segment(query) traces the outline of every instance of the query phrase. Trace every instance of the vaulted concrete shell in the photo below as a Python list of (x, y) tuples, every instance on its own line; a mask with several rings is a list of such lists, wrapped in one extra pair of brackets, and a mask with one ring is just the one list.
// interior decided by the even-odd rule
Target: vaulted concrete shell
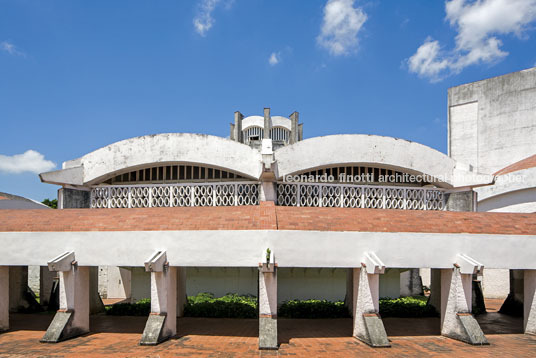
[(59, 184), (84, 185), (97, 184), (110, 177), (124, 172), (150, 166), (155, 164), (178, 163), (204, 165), (231, 171), (251, 179), (258, 179), (261, 173), (261, 156), (258, 151), (247, 146), (224, 138), (207, 135), (183, 133), (166, 133), (132, 138), (114, 143), (96, 150), (81, 157), (64, 163), (62, 170), (39, 174), (43, 182)]
[(449, 188), (460, 186), (477, 185), (481, 183), (491, 183), (493, 177), (486, 175), (476, 178), (477, 174), (469, 171), (469, 167), (452, 159), (439, 151), (418, 143), (396, 138), (371, 135), (352, 134), (334, 135), (311, 138), (276, 150), (275, 157), (278, 164), (278, 175), (281, 179), (290, 174), (298, 174), (318, 168), (330, 167), (340, 165), (367, 165), (400, 171), (411, 174), (420, 175), (424, 174), (435, 178), (438, 186)]

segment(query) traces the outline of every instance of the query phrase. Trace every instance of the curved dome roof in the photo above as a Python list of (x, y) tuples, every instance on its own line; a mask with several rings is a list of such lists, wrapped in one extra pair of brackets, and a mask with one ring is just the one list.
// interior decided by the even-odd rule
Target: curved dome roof
[(104, 179), (127, 169), (141, 168), (153, 164), (180, 163), (205, 165), (228, 170), (249, 178), (256, 179), (261, 175), (261, 157), (259, 152), (246, 145), (224, 138), (208, 135), (184, 133), (166, 133), (132, 138), (120, 141), (98, 149), (75, 160), (64, 162), (62, 170), (41, 174), (41, 180), (50, 183), (67, 183), (77, 185), (82, 185), (98, 183)]
[(334, 135), (310, 138), (290, 146), (282, 147), (275, 152), (280, 178), (290, 174), (297, 174), (318, 168), (342, 165), (365, 164), (383, 168), (397, 170), (416, 175), (423, 174), (433, 177), (438, 185), (448, 187), (454, 186), (454, 172), (459, 169), (456, 161), (444, 154), (434, 149), (421, 144), (391, 137), (357, 134), (348, 135)]

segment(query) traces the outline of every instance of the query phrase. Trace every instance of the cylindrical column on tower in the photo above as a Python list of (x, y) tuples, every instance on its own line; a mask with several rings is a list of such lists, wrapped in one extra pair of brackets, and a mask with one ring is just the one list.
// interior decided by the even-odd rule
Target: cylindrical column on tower
[(270, 137), (271, 125), (270, 108), (264, 108), (264, 132), (263, 139), (269, 139)]

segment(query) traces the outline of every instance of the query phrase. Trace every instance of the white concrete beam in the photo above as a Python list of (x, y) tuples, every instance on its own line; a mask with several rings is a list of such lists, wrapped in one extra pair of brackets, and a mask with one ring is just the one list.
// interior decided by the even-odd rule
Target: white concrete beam
[(147, 260), (146, 260), (144, 264), (146, 272), (163, 272), (165, 268), (166, 265), (168, 265), (166, 252), (164, 251), (157, 251)]
[[(277, 254), (278, 267), (335, 267), (344, 268), (356, 266), (356, 258), (361, 259), (367, 251), (381, 253), (381, 261), (389, 268), (414, 268), (431, 267), (441, 269), (451, 268), (456, 257), (460, 252), (475, 258), (487, 268), (536, 269), (536, 261), (533, 254), (536, 250), (536, 235), (501, 235), (457, 233), (369, 232), (338, 232), (295, 230), (226, 230), (178, 231), (23, 232), (0, 232), (0, 246), (4, 249), (0, 259), (0, 265), (8, 266), (25, 265), (41, 265), (52, 257), (65, 250), (65, 242), (69, 243), (69, 249), (76, 252), (76, 258), (80, 266), (112, 266), (139, 267), (156, 248), (166, 247), (170, 266), (257, 267), (262, 250), (269, 246)], [(48, 244), (35, 251), (35, 240), (41, 240)], [(117, 250), (129, 248), (123, 255), (117, 255)]]
[(381, 274), (385, 273), (385, 265), (374, 252), (366, 252), (363, 259), (363, 263), (364, 265), (367, 269), (367, 273), (372, 274)]
[(460, 269), (460, 274), (470, 274), (468, 275), (477, 274), (483, 274), (484, 265), (470, 257), (464, 254), (458, 254), (456, 260), (456, 264)]
[(536, 335), (536, 270), (525, 270), (524, 273), (524, 332), (527, 334), (531, 334)]
[(74, 252), (64, 252), (64, 253), (47, 262), (48, 267), (50, 271), (55, 271), (59, 272), (64, 271), (71, 271), (72, 267), (75, 263), (75, 257)]

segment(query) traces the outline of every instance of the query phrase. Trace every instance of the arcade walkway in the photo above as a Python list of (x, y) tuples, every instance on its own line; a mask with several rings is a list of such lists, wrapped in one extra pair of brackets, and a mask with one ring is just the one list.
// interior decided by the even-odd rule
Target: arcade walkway
[(475, 347), (439, 335), (437, 318), (409, 319), (385, 318), (384, 322), (389, 337), (392, 341), (392, 348), (373, 349), (351, 337), (352, 319), (279, 320), (279, 340), (281, 344), (279, 351), (258, 351), (258, 321), (254, 319), (222, 319), (182, 318), (178, 320), (179, 336), (154, 347), (137, 345), (147, 318), (140, 317), (91, 316), (92, 333), (57, 344), (38, 343), (53, 316), (45, 314), (12, 314), (12, 330), (0, 335), (0, 357), (35, 357), (39, 356), (56, 357), (148, 357), (210, 356), (241, 357), (288, 355), (296, 357), (330, 356), (337, 357), (361, 356), (366, 357), (427, 357), (431, 356), (482, 357), (528, 357), (536, 355), (536, 336), (522, 334), (522, 320), (494, 313), (478, 316), (479, 322), (491, 345)]

